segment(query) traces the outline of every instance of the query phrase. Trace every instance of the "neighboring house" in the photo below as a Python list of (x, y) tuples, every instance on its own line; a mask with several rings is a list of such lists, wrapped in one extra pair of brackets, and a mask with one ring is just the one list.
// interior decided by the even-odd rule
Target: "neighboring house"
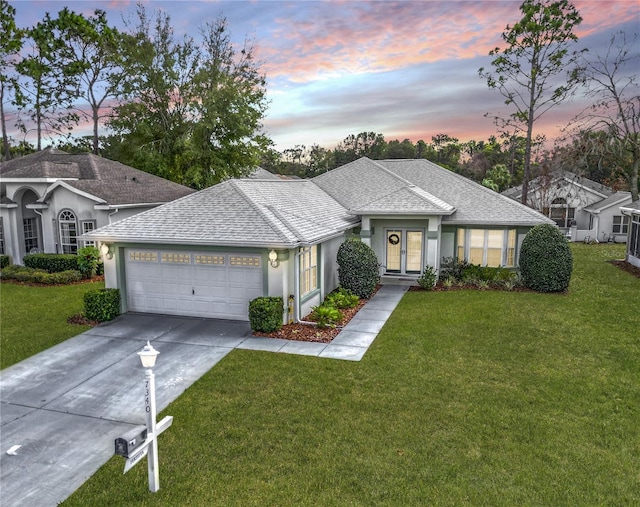
[[(614, 192), (611, 188), (567, 171), (559, 171), (546, 175), (542, 175), (530, 182), (527, 202), (529, 206), (539, 211), (553, 220), (571, 241), (626, 242), (629, 219), (620, 213), (620, 207), (631, 202), (631, 192)], [(503, 195), (518, 201), (522, 199), (522, 185), (504, 191)]]
[(438, 268), (443, 257), (456, 257), (486, 265), (516, 267), (522, 239), (532, 226), (553, 221), (533, 210), (426, 160), (396, 160), (374, 161), (363, 158), (309, 180), (244, 179), (229, 180), (180, 199), (89, 233), (84, 238), (100, 243), (105, 256), (106, 286), (121, 289), (123, 311), (131, 311), (248, 320), (248, 302), (259, 296), (282, 296), (287, 307), (291, 294), (292, 319), (302, 319), (338, 285), (336, 253), (346, 237), (356, 235), (373, 248), (381, 265), (382, 283), (415, 282), (427, 264)]
[(192, 193), (192, 189), (98, 156), (89, 153), (73, 154), (49, 148), (44, 150), (0, 164), (0, 253), (11, 256), (13, 263), (21, 264), (24, 256), (32, 252), (61, 253), (76, 253), (77, 249), (94, 242), (78, 240), (82, 234)]
[(627, 242), (626, 261), (631, 264), (639, 268), (640, 268), (640, 200), (638, 200), (625, 206), (620, 208), (621, 213), (627, 218), (629, 219), (628, 236)]

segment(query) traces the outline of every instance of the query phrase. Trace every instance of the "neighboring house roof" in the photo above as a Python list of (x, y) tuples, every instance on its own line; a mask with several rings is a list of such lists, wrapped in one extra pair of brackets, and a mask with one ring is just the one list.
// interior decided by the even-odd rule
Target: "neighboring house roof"
[(281, 178), (277, 175), (272, 173), (260, 167), (256, 167), (245, 179), (272, 179), (277, 180)]
[(351, 215), (332, 198), (308, 180), (261, 180), (239, 179), (229, 180), (191, 195), (99, 229), (86, 236), (123, 241), (133, 241), (153, 243), (219, 245), (287, 247), (310, 245), (340, 234), (359, 223), (359, 219)]
[(613, 206), (620, 205), (626, 201), (631, 199), (631, 193), (624, 191), (619, 191), (602, 200), (592, 204), (582, 209), (590, 213), (597, 214), (606, 209)]
[[(125, 165), (90, 153), (71, 154), (51, 148), (50, 148), (0, 164), (0, 175), (5, 182), (14, 181), (42, 181), (53, 184), (62, 182), (68, 190), (91, 195), (96, 202), (109, 205), (130, 205), (168, 202), (192, 193), (195, 191), (187, 187)], [(40, 201), (44, 203), (55, 186), (51, 186)]]
[[(611, 188), (589, 179), (568, 171), (555, 171), (547, 176), (539, 176), (529, 182), (529, 192), (532, 192), (541, 187), (553, 185), (560, 186), (567, 182), (587, 189), (605, 198), (611, 196), (614, 192)], [(513, 199), (520, 199), (522, 195), (522, 184), (503, 191), (502, 194)]]
[(640, 199), (635, 201), (620, 208), (622, 213), (626, 215), (631, 215), (640, 216)]
[(273, 180), (239, 179), (227, 181), (172, 202), (91, 232), (85, 237), (107, 241), (131, 241), (149, 243), (289, 247), (310, 245), (338, 235), (360, 223), (360, 215), (428, 215), (443, 216), (443, 222), (457, 224), (529, 226), (553, 222), (536, 211), (426, 160), (395, 160), (375, 161), (363, 158), (310, 180)]

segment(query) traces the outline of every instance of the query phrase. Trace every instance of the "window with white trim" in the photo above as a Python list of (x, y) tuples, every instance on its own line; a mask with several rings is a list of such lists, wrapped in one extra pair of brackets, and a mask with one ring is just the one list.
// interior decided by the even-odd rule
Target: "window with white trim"
[(70, 210), (63, 210), (58, 217), (59, 222), (60, 242), (63, 254), (77, 254), (77, 223), (75, 214)]
[(552, 201), (548, 216), (561, 228), (569, 228), (575, 217), (575, 208), (569, 206), (567, 202), (564, 198), (557, 198)]
[(299, 267), (300, 281), (300, 291), (302, 297), (318, 289), (317, 262), (318, 264), (318, 250), (316, 245), (309, 247), (300, 249), (300, 263)]
[[(96, 221), (94, 220), (83, 220), (85, 221), (81, 221), (81, 226), (82, 234), (85, 234), (95, 230), (96, 225)], [(95, 241), (84, 241), (83, 243), (85, 247), (90, 246), (96, 246), (96, 245)]]
[(613, 218), (613, 225), (612, 232), (615, 234), (627, 234), (629, 225), (629, 216), (615, 215)]
[(36, 251), (39, 249), (39, 245), (37, 229), (37, 223), (35, 218), (23, 218), (23, 226), (25, 250), (28, 254), (32, 251)]
[(464, 260), (472, 264), (494, 267), (502, 266), (507, 267), (515, 267), (516, 233), (516, 229), (469, 229), (459, 228), (457, 235), (457, 259)]

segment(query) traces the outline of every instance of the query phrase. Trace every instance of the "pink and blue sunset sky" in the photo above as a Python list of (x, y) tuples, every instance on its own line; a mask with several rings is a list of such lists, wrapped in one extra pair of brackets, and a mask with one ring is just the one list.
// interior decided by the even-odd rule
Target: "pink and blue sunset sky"
[[(167, 1), (143, 0), (147, 9), (162, 9), (170, 15), (177, 36), (187, 33), (197, 38), (199, 25), (222, 14), (227, 18), (233, 39), (240, 43), (247, 37), (254, 42), (267, 79), (267, 91), (270, 104), (264, 123), (265, 130), (280, 151), (300, 144), (332, 147), (350, 134), (368, 131), (384, 134), (386, 139), (431, 140), (431, 136), (444, 133), (464, 141), (486, 139), (497, 132), (492, 120), (483, 116), (487, 112), (505, 112), (501, 94), (488, 89), (485, 81), (478, 76), (479, 67), (490, 67), (489, 51), (496, 46), (504, 47), (500, 37), (506, 26), (520, 20), (519, 1), (430, 1), (268, 1)], [(576, 48), (588, 48), (590, 52), (605, 53), (612, 33), (623, 30), (629, 38), (640, 29), (640, 6), (636, 0), (574, 0), (574, 4), (583, 17)], [(47, 11), (53, 15), (64, 7), (89, 15), (97, 8), (106, 10), (110, 24), (123, 28), (122, 18), (135, 15), (136, 2), (127, 0), (95, 1), (41, 1), (9, 0), (16, 9), (16, 22), (23, 27), (34, 25)], [(540, 122), (537, 133), (545, 133), (551, 139), (586, 103), (577, 100), (550, 111)]]

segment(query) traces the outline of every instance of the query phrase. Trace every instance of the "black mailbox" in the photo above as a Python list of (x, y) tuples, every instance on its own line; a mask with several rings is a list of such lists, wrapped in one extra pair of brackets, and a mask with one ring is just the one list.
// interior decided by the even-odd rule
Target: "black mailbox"
[(127, 458), (147, 439), (147, 428), (144, 426), (139, 426), (132, 429), (122, 436), (115, 439), (115, 454)]

